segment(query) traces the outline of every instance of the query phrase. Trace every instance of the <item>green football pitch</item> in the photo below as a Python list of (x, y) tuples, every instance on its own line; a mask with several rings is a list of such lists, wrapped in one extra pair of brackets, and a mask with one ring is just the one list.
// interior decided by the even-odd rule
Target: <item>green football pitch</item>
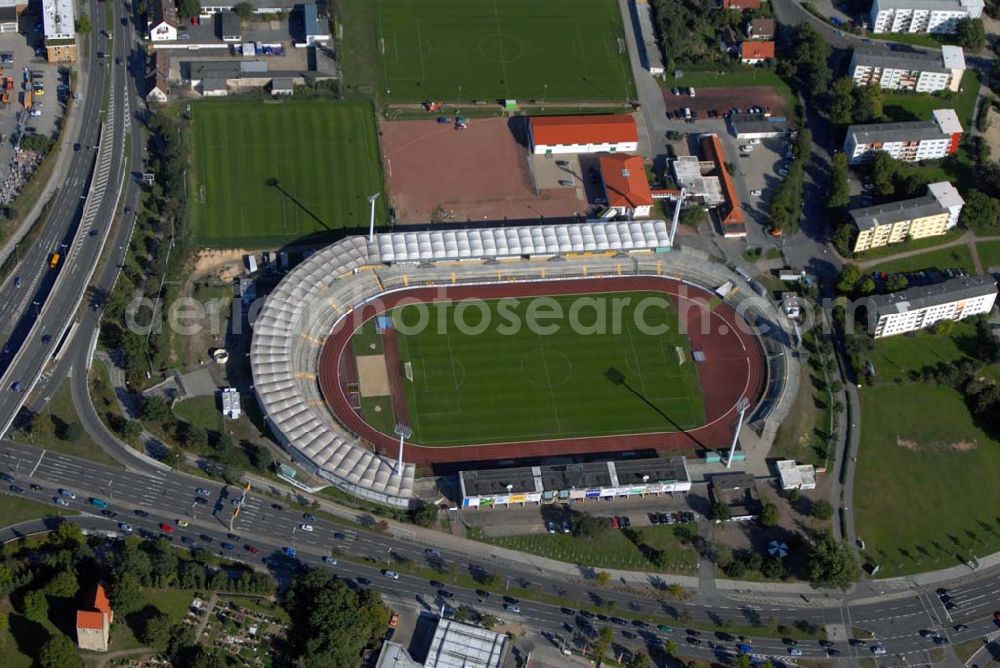
[[(203, 246), (247, 248), (277, 246), (308, 236), (344, 228), (367, 228), (370, 212), (369, 195), (384, 191), (373, 111), (369, 104), (320, 101), (202, 101), (192, 105), (195, 171), (190, 199), (195, 242)], [(376, 221), (386, 221), (385, 196), (377, 200)]]
[(389, 101), (456, 100), (536, 99), (541, 100), (623, 100), (635, 97), (619, 8), (616, 0), (552, 0), (544, 3), (533, 0), (378, 0), (377, 48), (383, 64), (384, 83)]
[[(401, 361), (411, 363), (413, 381), (406, 381), (408, 410), (415, 443), (439, 446), (671, 431), (698, 427), (704, 424), (704, 405), (688, 339), (678, 330), (676, 309), (658, 292), (633, 292), (520, 299), (517, 304), (493, 299), (462, 311), (446, 303), (405, 306), (391, 311)], [(542, 298), (560, 316), (538, 321), (541, 325), (557, 327), (552, 334), (527, 326), (533, 303)], [(612, 316), (615, 298), (624, 300), (620, 319)], [(422, 309), (427, 309), (429, 326), (418, 331)], [(590, 304), (592, 299), (607, 305), (604, 317)], [(507, 328), (515, 319), (521, 326)]]

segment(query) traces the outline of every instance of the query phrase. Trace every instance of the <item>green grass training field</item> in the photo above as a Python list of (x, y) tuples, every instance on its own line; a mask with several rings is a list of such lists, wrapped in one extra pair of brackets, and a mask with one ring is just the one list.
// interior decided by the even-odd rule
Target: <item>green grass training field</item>
[(457, 0), (377, 0), (377, 51), (382, 62), (384, 87), (391, 102), (475, 100), (520, 99), (570, 100), (625, 100), (634, 94), (621, 17), (616, 0), (553, 0), (542, 4), (533, 0), (503, 0), (468, 2)]
[[(273, 102), (223, 100), (192, 104), (195, 172), (190, 196), (196, 242), (203, 246), (226, 247), (274, 247), (310, 235), (339, 229), (367, 227), (369, 219), (368, 195), (384, 191), (373, 111), (369, 104), (320, 101), (291, 101)], [(387, 220), (384, 195), (377, 200), (376, 221)]]
[[(698, 427), (704, 424), (704, 405), (688, 339), (678, 331), (676, 310), (658, 293), (634, 292), (521, 299), (515, 306), (503, 300), (482, 301), (491, 323), (482, 333), (471, 333), (485, 318), (481, 310), (473, 307), (461, 312), (449, 304), (426, 304), (431, 325), (416, 334), (405, 330), (419, 321), (421, 305), (392, 310), (401, 361), (412, 363), (413, 382), (405, 381), (413, 443), (445, 446), (667, 431)], [(542, 334), (527, 326), (527, 315), (539, 299), (553, 305), (564, 315), (539, 322), (558, 326), (556, 333)], [(603, 333), (585, 333), (585, 328), (612, 321), (612, 298), (631, 298), (621, 311), (621, 328), (616, 334), (609, 324)], [(665, 333), (642, 332), (636, 322), (636, 305), (645, 298), (655, 298), (663, 307), (645, 309), (641, 321), (655, 327), (666, 326)], [(575, 299), (607, 300), (607, 317), (599, 318), (594, 308), (571, 309)], [(504, 334), (504, 324), (515, 317), (522, 325)], [(439, 332), (439, 318), (446, 323)]]

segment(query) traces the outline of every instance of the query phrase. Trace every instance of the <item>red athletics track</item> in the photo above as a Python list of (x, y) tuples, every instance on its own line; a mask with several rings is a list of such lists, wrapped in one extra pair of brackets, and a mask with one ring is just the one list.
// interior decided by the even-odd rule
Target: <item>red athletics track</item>
[(645, 449), (666, 450), (684, 450), (725, 447), (730, 443), (737, 418), (735, 405), (742, 395), (748, 397), (753, 406), (763, 390), (765, 371), (763, 352), (757, 337), (733, 325), (739, 317), (728, 304), (720, 303), (711, 312), (706, 303), (714, 296), (707, 291), (672, 279), (656, 277), (623, 277), (482, 285), (421, 287), (385, 294), (338, 322), (322, 349), (319, 366), (319, 382), (323, 396), (336, 417), (349, 430), (375, 445), (378, 452), (394, 458), (398, 456), (398, 438), (380, 433), (365, 422), (359, 413), (352, 409), (339, 378), (339, 365), (350, 360), (350, 339), (361, 323), (400, 304), (476, 297), (485, 299), (610, 292), (654, 291), (667, 294), (678, 308), (693, 349), (705, 352), (706, 362), (698, 364), (698, 375), (705, 401), (706, 425), (689, 431), (589, 437), (460, 446), (424, 446), (406, 443), (405, 461), (421, 465), (469, 461), (498, 460)]

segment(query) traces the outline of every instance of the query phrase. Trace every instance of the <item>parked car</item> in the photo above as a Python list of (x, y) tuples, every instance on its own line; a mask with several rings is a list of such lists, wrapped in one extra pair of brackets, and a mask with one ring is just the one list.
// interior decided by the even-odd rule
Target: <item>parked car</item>
[(553, 534), (557, 533), (557, 531), (555, 523), (550, 521), (546, 523), (546, 529), (549, 534)]

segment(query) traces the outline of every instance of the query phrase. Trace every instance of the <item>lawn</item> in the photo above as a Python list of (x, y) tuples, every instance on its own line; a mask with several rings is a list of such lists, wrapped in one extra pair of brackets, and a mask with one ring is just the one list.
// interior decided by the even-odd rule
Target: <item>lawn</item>
[[(476, 301), (472, 309), (449, 303), (410, 305), (392, 311), (400, 360), (412, 364), (413, 382), (405, 382), (414, 443), (445, 445), (672, 431), (704, 425), (704, 405), (688, 339), (678, 331), (676, 309), (658, 292), (631, 292), (505, 300)], [(426, 315), (428, 319), (422, 329), (418, 324)]]
[(148, 600), (163, 613), (170, 617), (173, 622), (180, 622), (191, 605), (194, 595), (193, 590), (173, 589), (158, 589), (146, 588), (144, 591)]
[(102, 450), (82, 429), (79, 436), (72, 438), (64, 431), (68, 425), (80, 422), (72, 402), (70, 380), (62, 383), (57, 391), (51, 395), (47, 411), (42, 413), (42, 417), (50, 417), (55, 429), (51, 433), (39, 432), (18, 435), (17, 440), (30, 443), (63, 454), (84, 458), (113, 467), (120, 468), (121, 464)]
[(962, 126), (968, 130), (973, 126), (973, 117), (980, 86), (979, 76), (974, 70), (970, 69), (964, 73), (960, 92), (956, 94), (938, 95), (919, 93), (883, 91), (883, 114), (891, 121), (931, 120), (933, 111), (937, 109), (955, 109)]
[[(610, 529), (593, 538), (582, 538), (567, 534), (538, 534), (519, 536), (488, 538), (483, 540), (492, 544), (570, 563), (600, 568), (608, 568), (652, 571), (657, 570), (632, 542), (625, 538), (621, 531)], [(655, 548), (666, 550), (669, 554), (670, 564), (664, 570), (675, 573), (693, 573), (697, 567), (698, 555), (693, 549), (682, 544), (674, 535), (672, 527), (644, 527), (639, 530), (645, 543)]]
[(182, 400), (174, 405), (174, 414), (180, 419), (205, 429), (210, 432), (222, 433), (224, 425), (220, 405), (215, 397), (201, 396)]
[(988, 241), (977, 243), (977, 251), (984, 269), (988, 271), (992, 268), (1000, 268), (1000, 241)]
[(889, 273), (898, 272), (917, 271), (931, 269), (964, 268), (971, 273), (975, 271), (970, 252), (967, 246), (963, 245), (931, 251), (911, 257), (888, 261), (866, 269), (866, 271), (875, 270)]
[[(370, 104), (321, 101), (294, 101), (270, 102), (224, 100), (193, 103), (194, 187), (190, 200), (195, 242), (203, 246), (242, 248), (281, 246), (312, 235), (324, 235), (337, 230), (368, 228), (371, 194), (384, 191), (373, 110)], [(376, 200), (376, 220), (387, 221), (386, 196)]]
[(964, 234), (964, 230), (956, 229), (942, 235), (907, 241), (875, 248), (856, 254), (854, 258), (856, 262), (864, 262), (901, 253), (934, 248), (939, 245), (953, 241)]
[(615, 0), (554, 0), (545, 3), (523, 0), (483, 3), (454, 0), (374, 0), (378, 8), (378, 45), (387, 97), (392, 102), (523, 99), (549, 100), (627, 100), (635, 97), (619, 6)]
[(30, 500), (4, 494), (0, 503), (4, 509), (2, 522), (4, 526), (10, 526), (27, 521), (52, 516), (74, 516), (80, 514), (76, 511), (63, 509), (65, 508), (52, 504), (45, 504)]
[(999, 518), (995, 504), (996, 471), (1000, 470), (1000, 445), (975, 426), (961, 396), (952, 388), (927, 384), (909, 384), (868, 387), (861, 391), (862, 434), (853, 501), (858, 536), (866, 541), (866, 558), (880, 565), (879, 577), (891, 577), (954, 566), (972, 553), (981, 556), (1000, 550)]
[(972, 337), (975, 328), (968, 322), (957, 322), (947, 335), (924, 331), (879, 339), (871, 356), (876, 373), (875, 379), (877, 383), (892, 383), (912, 380), (909, 375), (911, 371), (918, 371), (925, 366), (931, 366), (941, 363), (951, 364), (965, 357), (965, 353), (960, 349), (962, 337)]

